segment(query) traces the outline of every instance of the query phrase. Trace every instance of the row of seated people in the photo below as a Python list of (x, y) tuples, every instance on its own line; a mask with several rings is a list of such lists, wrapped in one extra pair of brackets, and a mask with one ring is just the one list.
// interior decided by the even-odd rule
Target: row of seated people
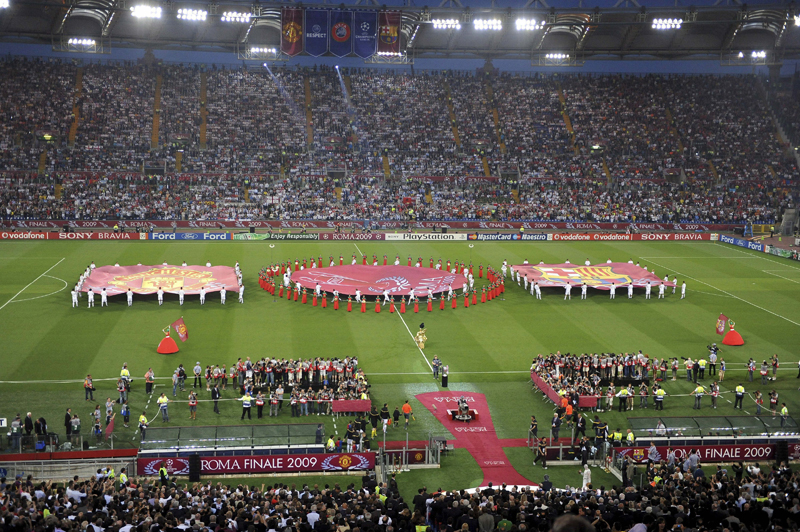
[(86, 480), (76, 476), (63, 485), (19, 475), (15, 480), (0, 478), (0, 495), (5, 502), (0, 513), (0, 528), (13, 531), (110, 532), (186, 531), (209, 532), (279, 531), (288, 532), (628, 532), (706, 531), (713, 532), (760, 532), (796, 529), (800, 519), (799, 474), (785, 462), (762, 468), (759, 464), (722, 466), (702, 464), (695, 449), (682, 463), (673, 455), (647, 465), (647, 482), (629, 482), (606, 485), (592, 482), (589, 466), (574, 475), (576, 481), (555, 486), (546, 473), (538, 486), (497, 485), (469, 491), (419, 488), (416, 492), (403, 485), (405, 478), (392, 475), (388, 482), (379, 482), (368, 473), (346, 486), (291, 484), (234, 485), (211, 481), (192, 483), (170, 477), (165, 464), (163, 477), (136, 477), (128, 470), (99, 469), (95, 476)]
[(603, 181), (562, 177), (524, 181), (519, 184), (517, 203), (512, 186), (507, 181), (465, 178), (444, 180), (400, 179), (385, 180), (380, 174), (348, 174), (339, 179), (317, 174), (288, 173), (286, 177), (262, 174), (169, 174), (162, 176), (144, 176), (138, 173), (69, 173), (40, 177), (35, 173), (0, 172), (0, 215), (6, 218), (49, 219), (212, 219), (354, 220), (452, 220), (456, 219), (605, 222), (773, 223), (781, 211), (800, 200), (800, 190), (775, 179), (762, 183), (747, 181), (713, 185), (706, 181), (672, 183), (662, 180), (619, 181), (609, 188)]
[[(385, 155), (393, 175), (484, 176), (483, 156), (487, 158), (493, 173), (500, 167), (517, 168), (522, 175), (538, 177), (565, 166), (582, 178), (605, 178), (604, 158), (612, 178), (663, 178), (665, 172), (684, 172), (688, 179), (723, 180), (758, 180), (793, 177), (795, 170), (774, 133), (771, 115), (754, 76), (554, 76), (505, 74), (488, 76), (448, 72), (407, 72), (349, 69), (340, 77), (337, 70), (325, 67), (248, 70), (177, 65), (90, 64), (82, 67), (82, 88), (76, 93), (77, 66), (69, 62), (15, 59), (0, 61), (3, 76), (0, 137), (0, 161), (5, 169), (37, 169), (41, 152), (47, 152), (45, 171), (104, 170), (132, 170), (148, 159), (162, 158), (173, 169), (178, 151), (182, 150), (181, 172), (274, 173), (344, 166), (358, 172), (382, 172)], [(150, 152), (157, 76), (162, 77), (158, 135), (160, 149)], [(74, 148), (67, 147), (74, 103), (79, 113)], [(37, 132), (53, 132), (55, 141), (44, 144)], [(204, 102), (201, 87), (204, 69), (207, 84)], [(573, 128), (570, 133), (563, 118), (568, 115)], [(603, 158), (589, 156), (602, 149)], [(571, 156), (583, 155), (581, 163)]]

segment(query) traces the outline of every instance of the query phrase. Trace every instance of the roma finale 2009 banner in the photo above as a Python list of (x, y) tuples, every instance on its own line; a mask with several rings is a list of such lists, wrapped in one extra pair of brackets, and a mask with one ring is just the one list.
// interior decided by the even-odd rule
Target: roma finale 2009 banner
[(165, 293), (176, 293), (182, 286), (186, 294), (199, 294), (201, 287), (205, 287), (206, 292), (219, 292), (224, 288), (230, 291), (238, 291), (238, 281), (234, 268), (226, 266), (207, 267), (203, 266), (183, 266), (161, 265), (157, 266), (138, 265), (134, 266), (103, 266), (95, 268), (84, 282), (82, 292), (91, 290), (97, 293), (105, 287), (107, 295), (117, 295), (127, 292), (129, 287), (135, 294), (155, 294), (160, 286)]
[(588, 286), (598, 289), (609, 290), (613, 283), (618, 287), (626, 287), (630, 284), (638, 288), (644, 288), (648, 282), (654, 287), (662, 283), (669, 287), (676, 286), (671, 282), (666, 282), (653, 273), (633, 264), (612, 262), (586, 266), (582, 266), (568, 263), (558, 264), (524, 264), (513, 266), (514, 271), (519, 271), (520, 276), (526, 275), (531, 282), (538, 282), (540, 287), (562, 287), (568, 284), (579, 286), (585, 282)]

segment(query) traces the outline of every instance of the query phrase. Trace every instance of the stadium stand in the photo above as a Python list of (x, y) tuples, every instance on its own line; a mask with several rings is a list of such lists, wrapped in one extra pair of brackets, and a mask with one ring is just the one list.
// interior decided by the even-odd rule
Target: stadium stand
[[(366, 218), (407, 219), (410, 204), (417, 220), (484, 219), (545, 221), (774, 222), (781, 209), (797, 199), (796, 164), (779, 141), (768, 104), (754, 76), (558, 76), (441, 72), (400, 73), (366, 69), (285, 68), (252, 70), (185, 65), (89, 64), (79, 69), (71, 63), (7, 58), (0, 65), (4, 77), (0, 155), (3, 166), (3, 218), (261, 218), (346, 220)], [(781, 106), (789, 137), (795, 105), (787, 97), (772, 104)], [(74, 147), (69, 146), (73, 102), (78, 110)], [(143, 165), (163, 166), (165, 175), (142, 175)], [(205, 150), (201, 144), (202, 111), (206, 110)], [(569, 132), (563, 116), (570, 118), (575, 137)]]

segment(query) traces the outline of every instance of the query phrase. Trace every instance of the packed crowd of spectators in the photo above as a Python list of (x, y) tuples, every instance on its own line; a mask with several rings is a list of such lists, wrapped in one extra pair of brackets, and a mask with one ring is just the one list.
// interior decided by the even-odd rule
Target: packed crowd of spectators
[(373, 475), (365, 474), (358, 485), (262, 485), (198, 483), (191, 484), (167, 478), (128, 476), (126, 471), (101, 470), (93, 478), (83, 479), (76, 476), (65, 485), (19, 477), (15, 480), (0, 479), (0, 529), (26, 532), (34, 530), (67, 532), (96, 531), (119, 532), (175, 531), (232, 532), (447, 532), (529, 532), (652, 532), (683, 531), (756, 532), (796, 529), (800, 520), (799, 474), (784, 464), (765, 469), (740, 463), (706, 472), (692, 455), (687, 469), (665, 459), (647, 464), (647, 480), (641, 487), (592, 485), (555, 489), (547, 474), (537, 488), (500, 485), (467, 491), (428, 490), (422, 486), (410, 501), (401, 496), (398, 484), (403, 478), (392, 476), (388, 483), (378, 483)]
[[(140, 217), (207, 219), (300, 218), (338, 220), (369, 218), (424, 220), (471, 219), (624, 222), (770, 222), (795, 199), (794, 166), (783, 158), (768, 109), (752, 77), (475, 75), (462, 72), (396, 73), (368, 69), (286, 68), (252, 70), (177, 65), (91, 64), (84, 66), (75, 148), (67, 147), (77, 68), (69, 63), (9, 59), (0, 63), (4, 75), (0, 151), (6, 185), (2, 193), (4, 216), (71, 218)], [(151, 150), (156, 79), (162, 76), (158, 147)], [(166, 167), (166, 176), (133, 176), (144, 165)], [(47, 152), (44, 177), (35, 175), (42, 150)], [(202, 109), (207, 111), (206, 147), (201, 146)], [(37, 138), (36, 131), (54, 131), (51, 143)], [(203, 70), (207, 79), (206, 102), (200, 101)], [(487, 160), (494, 177), (485, 180), (482, 157)], [(173, 172), (178, 151), (182, 152), (181, 174)], [(564, 113), (570, 117), (575, 137), (566, 129)], [(709, 161), (721, 179), (714, 181)], [(609, 185), (604, 160), (613, 179)]]

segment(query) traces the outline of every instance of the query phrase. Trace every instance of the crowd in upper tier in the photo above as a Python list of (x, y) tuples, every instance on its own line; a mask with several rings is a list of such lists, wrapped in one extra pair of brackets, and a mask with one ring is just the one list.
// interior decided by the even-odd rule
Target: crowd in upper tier
[[(67, 62), (12, 58), (0, 61), (0, 160), (3, 216), (75, 218), (121, 217), (383, 219), (491, 219), (622, 221), (772, 221), (782, 208), (795, 201), (797, 165), (775, 133), (773, 116), (756, 76), (557, 76), (426, 71), (416, 73), (367, 69), (295, 68), (255, 69), (122, 63), (77, 65)], [(797, 103), (778, 100), (790, 137)], [(143, 168), (163, 168), (164, 176), (142, 178)]]

